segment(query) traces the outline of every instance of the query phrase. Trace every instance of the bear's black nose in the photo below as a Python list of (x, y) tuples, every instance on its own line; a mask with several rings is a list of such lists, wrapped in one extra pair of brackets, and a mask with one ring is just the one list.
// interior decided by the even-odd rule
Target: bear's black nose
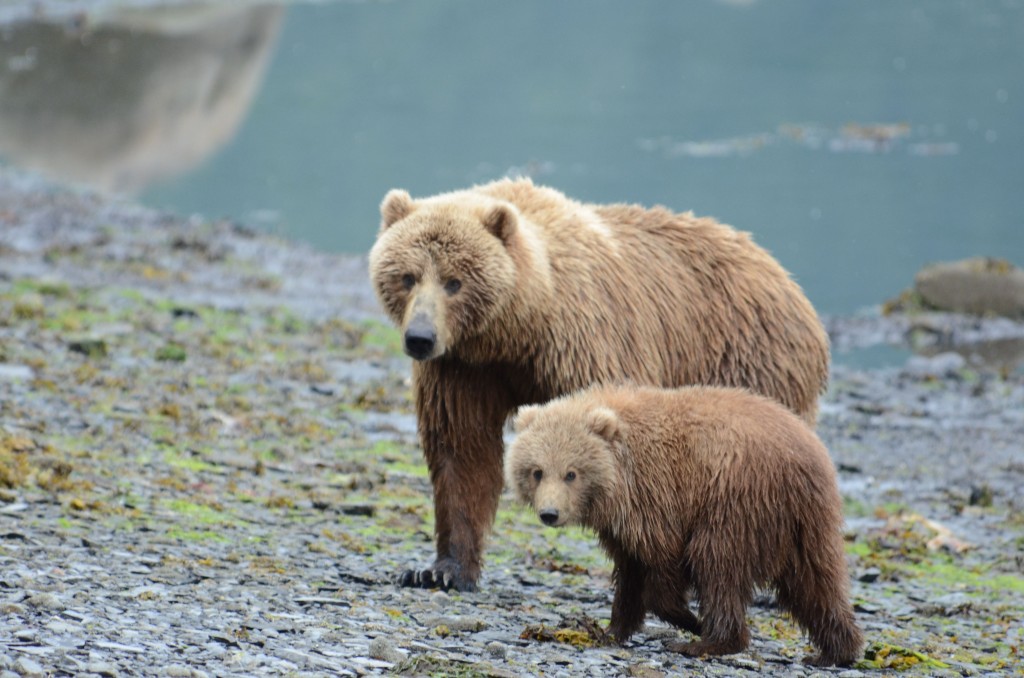
[(539, 511), (539, 516), (543, 523), (550, 526), (555, 524), (559, 517), (559, 512), (555, 509), (543, 509)]
[(405, 352), (414, 359), (419, 360), (423, 360), (429, 357), (433, 352), (436, 342), (436, 332), (431, 327), (410, 327), (406, 332), (404, 338)]

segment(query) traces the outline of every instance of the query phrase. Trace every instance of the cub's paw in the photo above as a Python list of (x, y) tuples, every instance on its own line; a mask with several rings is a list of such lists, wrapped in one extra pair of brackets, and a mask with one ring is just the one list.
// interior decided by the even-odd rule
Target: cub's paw
[(463, 575), (461, 566), (452, 559), (438, 559), (430, 568), (422, 570), (406, 570), (399, 575), (399, 585), (403, 587), (448, 590), (452, 589), (464, 592), (476, 591), (476, 580)]
[(743, 651), (747, 644), (740, 641), (726, 642), (714, 642), (702, 641), (692, 642), (670, 641), (665, 643), (665, 647), (667, 650), (693, 657), (725, 655), (737, 653)]
[(612, 624), (606, 629), (606, 634), (609, 639), (616, 644), (621, 645), (625, 645), (636, 630), (627, 629), (619, 625)]
[(676, 627), (698, 636), (702, 635), (702, 627), (700, 622), (696, 616), (688, 609), (681, 609), (670, 611), (660, 612), (656, 613), (658, 617)]

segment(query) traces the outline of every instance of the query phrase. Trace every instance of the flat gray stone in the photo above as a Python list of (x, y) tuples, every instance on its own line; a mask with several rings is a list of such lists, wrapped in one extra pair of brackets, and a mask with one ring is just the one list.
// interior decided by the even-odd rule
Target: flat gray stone
[(31, 658), (23, 656), (15, 660), (14, 669), (15, 673), (25, 678), (41, 678), (46, 672), (42, 665)]
[(29, 597), (26, 601), (27, 604), (33, 607), (53, 611), (63, 610), (65, 606), (57, 596), (51, 593), (39, 593)]
[(86, 668), (91, 673), (112, 678), (116, 678), (119, 674), (117, 667), (114, 663), (106, 661), (93, 661), (88, 664)]
[(6, 380), (9, 381), (18, 381), (31, 380), (34, 376), (34, 371), (30, 366), (23, 365), (0, 363), (0, 381)]

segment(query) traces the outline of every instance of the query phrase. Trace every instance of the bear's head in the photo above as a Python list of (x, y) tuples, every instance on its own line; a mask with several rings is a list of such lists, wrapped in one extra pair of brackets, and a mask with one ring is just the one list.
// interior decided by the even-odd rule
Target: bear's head
[(431, 360), (453, 350), (459, 343), (482, 333), (508, 306), (516, 292), (517, 270), (514, 258), (520, 221), (518, 211), (509, 203), (468, 191), (454, 193), (414, 201), (406, 191), (396, 189), (389, 192), (381, 205), (382, 222), (378, 238), (369, 255), (370, 274), (377, 295), (386, 312), (400, 329), (405, 353), (417, 360)]
[(616, 446), (621, 444), (624, 424), (613, 410), (607, 407), (561, 398), (543, 406), (521, 407), (513, 425), (518, 435), (509, 448), (505, 463), (506, 480), (513, 490), (517, 500), (532, 507), (542, 522), (550, 526), (574, 524), (600, 529), (608, 512), (608, 505), (616, 503), (620, 496)]

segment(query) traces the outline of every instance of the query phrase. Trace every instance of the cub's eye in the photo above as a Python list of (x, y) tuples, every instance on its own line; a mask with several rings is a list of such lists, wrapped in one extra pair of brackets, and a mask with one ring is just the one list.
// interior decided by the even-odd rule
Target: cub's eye
[(462, 284), (460, 280), (454, 278), (447, 281), (444, 286), (445, 291), (450, 295), (453, 295), (458, 292), (461, 288)]
[(573, 471), (569, 471), (565, 476), (565, 481), (567, 482), (571, 482), (575, 480), (577, 474)]
[(415, 285), (416, 281), (415, 277), (411, 274), (404, 274), (401, 279), (402, 286), (407, 290), (411, 290)]
[(542, 480), (543, 474), (542, 470), (538, 469), (537, 469), (533, 471), (533, 478), (538, 481)]

